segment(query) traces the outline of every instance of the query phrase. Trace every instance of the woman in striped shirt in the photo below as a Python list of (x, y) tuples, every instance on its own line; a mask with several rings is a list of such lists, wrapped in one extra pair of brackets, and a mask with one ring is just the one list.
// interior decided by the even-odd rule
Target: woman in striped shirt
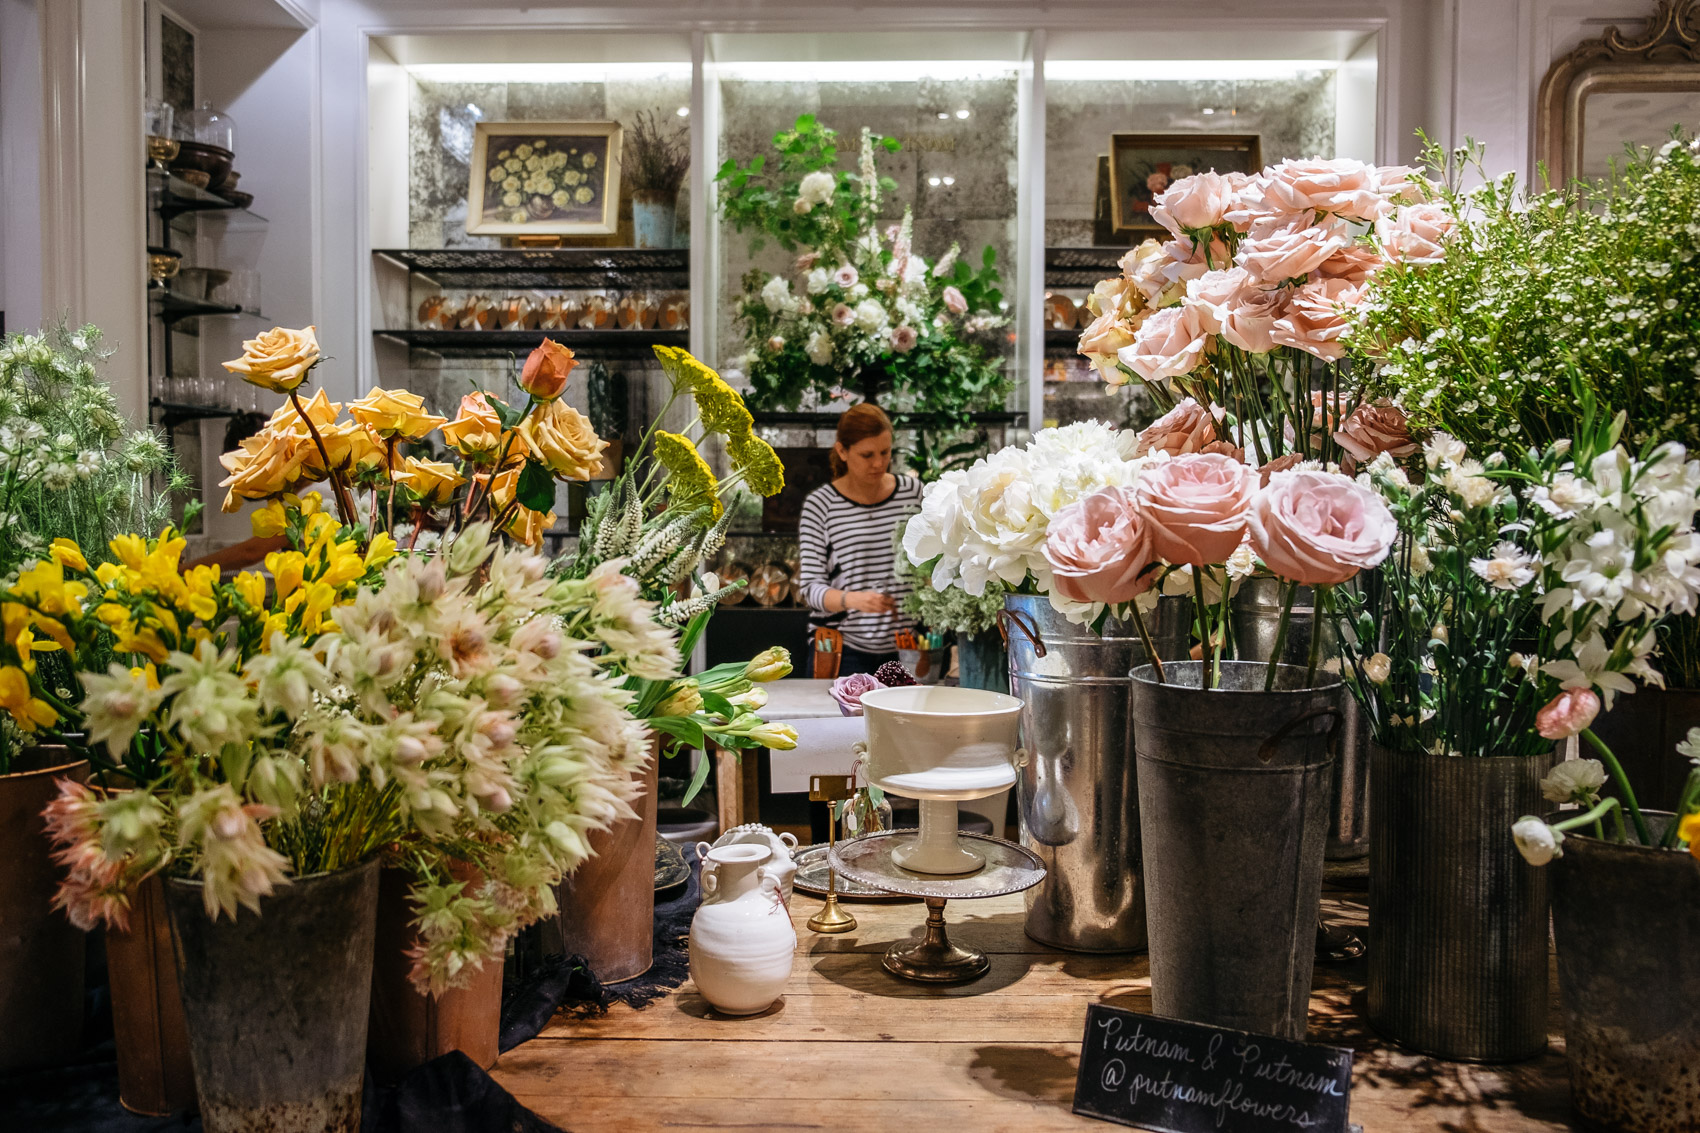
[(800, 517), (800, 581), (804, 598), (811, 609), (810, 632), (823, 626), (839, 629), (845, 639), (840, 674), (874, 671), (883, 662), (897, 659), (893, 636), (915, 624), (897, 610), (909, 586), (898, 579), (895, 567), (896, 530), (905, 517), (919, 509), (923, 486), (917, 478), (891, 474), (892, 425), (885, 412), (865, 402), (841, 415), (829, 462), (835, 479), (806, 496)]

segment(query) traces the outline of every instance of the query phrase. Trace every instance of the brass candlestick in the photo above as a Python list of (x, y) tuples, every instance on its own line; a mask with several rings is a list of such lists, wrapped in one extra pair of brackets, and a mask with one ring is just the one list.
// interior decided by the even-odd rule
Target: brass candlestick
[(851, 931), (857, 927), (857, 920), (839, 905), (836, 891), (837, 869), (830, 865), (832, 849), (835, 844), (838, 821), (838, 804), (850, 796), (852, 776), (811, 776), (810, 801), (825, 801), (829, 808), (829, 833), (828, 856), (829, 866), (828, 889), (823, 908), (807, 921), (807, 928), (818, 933), (837, 934)]

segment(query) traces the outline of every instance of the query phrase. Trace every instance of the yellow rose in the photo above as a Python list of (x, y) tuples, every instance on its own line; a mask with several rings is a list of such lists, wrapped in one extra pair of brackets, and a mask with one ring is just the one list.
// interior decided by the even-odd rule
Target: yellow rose
[[(331, 401), (322, 387), (303, 403), (303, 409), (315, 428), (323, 429), (334, 423), (341, 408), (341, 403)], [(309, 435), (308, 428), (293, 403), (286, 403), (274, 412), (268, 420), (264, 429), (275, 432), (293, 432), (305, 436)]]
[[(386, 448), (374, 438), (369, 430), (357, 422), (350, 421), (319, 427), (319, 434), (329, 460), (329, 469), (343, 470), (350, 467), (375, 468), (384, 467), (387, 457)], [(304, 464), (306, 473), (315, 479), (322, 478), (328, 470), (315, 445), (309, 439)]]
[(317, 461), (318, 453), (311, 440), (292, 433), (264, 430), (260, 434), (244, 439), (238, 449), (221, 455), (220, 462), (230, 474), (220, 485), (229, 489), (222, 508), (226, 513), (240, 510), (243, 500), (265, 499), (292, 490), (305, 476), (304, 465), (310, 457)]
[(287, 393), (299, 386), (320, 356), (313, 326), (299, 330), (277, 327), (243, 343), (244, 353), (240, 359), (222, 363), (228, 371), (241, 374), (249, 383), (280, 393)]
[(463, 456), (476, 462), (493, 461), (501, 447), (503, 431), (499, 418), (482, 391), (463, 396), (460, 403), (457, 417), (443, 426), (441, 431), (444, 441)]
[(443, 462), (424, 460), (408, 457), (397, 476), (397, 481), (407, 487), (420, 497), (423, 504), (428, 507), (441, 507), (452, 499), (455, 489), (466, 482), (465, 477), (459, 474), (453, 465)]
[[(535, 546), (540, 543), (544, 532), (555, 525), (558, 516), (552, 511), (546, 513), (535, 511), (518, 504), (503, 530), (517, 540), (529, 546)], [(496, 475), (490, 485), (489, 494), (493, 512), (499, 516), (514, 500), (520, 468), (513, 467)], [(487, 479), (487, 474), (476, 477), (480, 483)]]
[(381, 440), (399, 439), (420, 440), (448, 419), (426, 412), (421, 397), (408, 391), (376, 389), (366, 397), (348, 404), (349, 413)]
[(608, 445), (596, 433), (588, 418), (563, 402), (555, 399), (538, 407), (519, 425), (519, 432), (533, 456), (559, 478), (584, 481), (600, 474), (602, 467), (601, 454)]

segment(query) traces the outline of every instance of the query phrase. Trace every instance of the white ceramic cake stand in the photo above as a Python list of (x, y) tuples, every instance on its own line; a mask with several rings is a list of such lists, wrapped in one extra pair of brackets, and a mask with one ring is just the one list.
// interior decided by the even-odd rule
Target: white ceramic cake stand
[(1039, 883), (1047, 873), (1038, 856), (1017, 844), (983, 835), (961, 831), (960, 838), (971, 845), (984, 864), (973, 875), (944, 877), (913, 871), (894, 861), (894, 851), (908, 843), (912, 830), (878, 831), (834, 846), (830, 852), (833, 865), (842, 876), (862, 885), (896, 894), (923, 898), (929, 910), (921, 942), (899, 941), (886, 950), (883, 967), (902, 978), (929, 983), (961, 982), (979, 977), (990, 968), (985, 953), (954, 944), (948, 938), (943, 914), (948, 899), (979, 899), (1021, 892)]

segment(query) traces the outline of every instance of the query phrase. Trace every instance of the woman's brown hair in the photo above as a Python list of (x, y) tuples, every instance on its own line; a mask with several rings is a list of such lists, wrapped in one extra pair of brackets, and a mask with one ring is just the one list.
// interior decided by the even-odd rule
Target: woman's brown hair
[[(875, 404), (864, 402), (853, 406), (842, 414), (837, 422), (836, 441), (846, 451), (862, 440), (892, 432), (893, 426), (888, 416)], [(835, 448), (829, 451), (829, 464), (834, 478), (846, 475), (848, 470), (847, 464)]]

